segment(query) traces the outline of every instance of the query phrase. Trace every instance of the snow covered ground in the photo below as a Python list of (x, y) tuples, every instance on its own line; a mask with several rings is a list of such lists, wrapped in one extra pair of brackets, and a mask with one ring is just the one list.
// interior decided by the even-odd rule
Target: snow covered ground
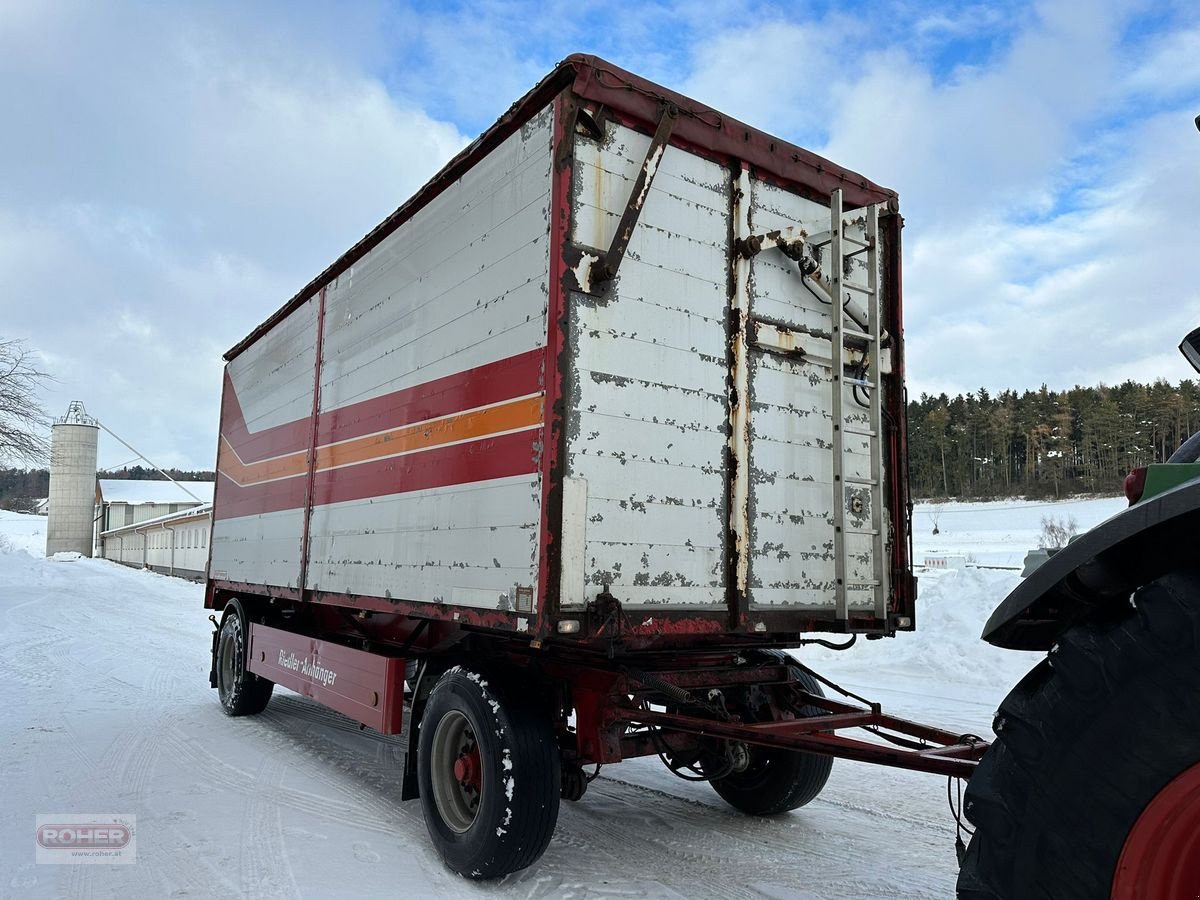
[[(941, 898), (952, 895), (957, 864), (942, 778), (838, 761), (825, 793), (803, 810), (768, 821), (745, 818), (724, 805), (706, 785), (679, 781), (652, 759), (606, 768), (580, 803), (564, 803), (556, 835), (542, 862), (495, 885), (470, 884), (445, 870), (427, 842), (418, 801), (400, 803), (396, 744), (286, 691), (279, 691), (263, 716), (234, 720), (223, 716), (207, 683), (210, 634), (200, 586), (98, 560), (43, 559), (45, 518), (0, 513), (0, 682), (6, 687), (0, 720), (0, 896), (50, 898), (522, 897)], [(1019, 578), (1011, 569), (969, 567), (921, 573), (917, 634), (860, 644), (847, 653), (805, 649), (800, 655), (815, 668), (900, 714), (987, 736), (994, 707), (1038, 656), (997, 650), (977, 640), (983, 621)], [(959, 556), (987, 566), (1016, 566), (1038, 539), (1042, 516), (1073, 517), (1083, 530), (1122, 508), (1122, 499), (1060, 503), (920, 504), (915, 515), (916, 559)], [(133, 813), (138, 820), (136, 865), (34, 865), (34, 816), (38, 813)]]

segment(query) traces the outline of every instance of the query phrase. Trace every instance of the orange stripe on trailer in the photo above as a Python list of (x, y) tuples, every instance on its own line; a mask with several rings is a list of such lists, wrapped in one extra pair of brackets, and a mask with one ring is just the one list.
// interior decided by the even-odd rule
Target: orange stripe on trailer
[[(434, 448), (540, 426), (544, 416), (544, 397), (537, 395), (397, 428), (376, 434), (318, 447), (316, 470), (321, 471)], [(241, 487), (301, 476), (306, 473), (306, 454), (302, 451), (250, 464), (243, 463), (228, 440), (222, 435), (222, 453), (219, 468), (220, 472)]]
[(489, 436), (540, 425), (543, 417), (543, 399), (540, 395), (441, 418), (431, 422), (424, 422), (319, 448), (317, 452), (317, 471), (368, 461), (386, 456), (396, 455)]
[(221, 435), (222, 452), (218, 470), (239, 485), (243, 486), (302, 475), (306, 473), (306, 453), (301, 451), (272, 459), (249, 464), (243, 463), (227, 438)]

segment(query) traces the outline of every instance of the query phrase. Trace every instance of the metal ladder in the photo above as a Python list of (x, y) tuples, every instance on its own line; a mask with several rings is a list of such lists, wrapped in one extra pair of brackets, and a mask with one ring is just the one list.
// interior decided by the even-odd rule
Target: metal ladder
[[(751, 328), (750, 341), (760, 349), (784, 353), (800, 352), (809, 363), (830, 367), (832, 392), (832, 503), (834, 524), (835, 610), (837, 620), (849, 620), (849, 589), (868, 588), (872, 591), (874, 617), (886, 619), (889, 588), (884, 510), (882, 445), (884, 438), (880, 389), (883, 353), (879, 285), (878, 208), (874, 205), (865, 206), (865, 241), (845, 235), (842, 192), (839, 188), (830, 195), (830, 230), (811, 235), (799, 224), (757, 234), (751, 233), (744, 207), (740, 208), (735, 246), (740, 261), (775, 247), (799, 264), (806, 288), (831, 308), (830, 350), (825, 357), (823, 336), (808, 329), (796, 329), (750, 316), (746, 283), (748, 268), (738, 265), (736, 296), (742, 305), (737, 308)], [(872, 571), (869, 579), (848, 580), (847, 535), (870, 535)], [(865, 478), (845, 473), (845, 435), (866, 436), (869, 449), (869, 475)], [(846, 419), (843, 393), (849, 384), (868, 393), (868, 426), (864, 428)], [(847, 507), (853, 500), (847, 491), (867, 489), (870, 527), (847, 528)], [(845, 374), (848, 341), (866, 362), (864, 378), (848, 379)], [(865, 253), (867, 284), (849, 281), (844, 273), (847, 260)], [(736, 397), (748, 398), (748, 375), (743, 365), (735, 371)], [(820, 257), (804, 253), (827, 248), (829, 279), (823, 278)], [(748, 174), (743, 171), (735, 197), (750, 197)], [(864, 299), (866, 311), (847, 314), (853, 294)], [(732, 430), (735, 436), (743, 432), (736, 424), (749, 416), (748, 405), (736, 412)], [(745, 512), (745, 492), (734, 497), (734, 507)], [(734, 484), (745, 485), (746, 473), (740, 472)], [(736, 459), (746, 459), (746, 447), (735, 452)], [(745, 563), (739, 573), (739, 583), (744, 589)], [(846, 329), (848, 319), (857, 327)]]
[[(880, 302), (878, 280), (878, 211), (875, 205), (866, 206), (866, 242), (845, 235), (842, 191), (836, 188), (830, 196), (830, 230), (827, 236), (814, 236), (813, 247), (828, 245), (828, 255), (832, 329), (831, 352), (834, 547), (836, 616), (841, 621), (849, 618), (849, 591), (853, 588), (869, 587), (873, 593), (875, 617), (886, 618), (888, 587), (886, 581), (882, 448), (881, 355)], [(871, 535), (872, 577), (868, 580), (848, 580), (847, 535)], [(866, 436), (869, 448), (869, 476), (865, 478), (845, 474), (845, 434)], [(846, 529), (850, 486), (868, 488), (870, 528)], [(869, 395), (867, 429), (847, 422), (844, 408), (845, 387), (856, 385)], [(865, 342), (866, 374), (857, 380), (845, 376), (846, 341)], [(846, 330), (847, 304), (855, 292), (864, 298), (867, 309), (866, 332)], [(865, 253), (867, 277), (865, 286), (851, 281), (844, 275), (846, 259)]]

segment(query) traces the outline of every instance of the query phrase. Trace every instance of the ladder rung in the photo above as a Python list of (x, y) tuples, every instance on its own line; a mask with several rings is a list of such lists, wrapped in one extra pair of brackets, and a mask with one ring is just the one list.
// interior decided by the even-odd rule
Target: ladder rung
[(875, 292), (874, 289), (861, 285), (846, 281), (842, 281), (842, 287), (849, 290), (854, 290), (869, 296), (874, 296)]
[(861, 478), (854, 476), (844, 476), (843, 479), (845, 483), (861, 485), (877, 486), (878, 484), (877, 480), (866, 478)]
[(847, 341), (854, 339), (869, 342), (876, 340), (876, 336), (865, 332), (843, 331), (844, 340)]
[(845, 586), (850, 587), (856, 587), (860, 586), (869, 587), (876, 587), (880, 586), (880, 582), (877, 580), (872, 580), (868, 581), (850, 581), (845, 583)]
[[(807, 242), (810, 246), (817, 247), (822, 247), (832, 243), (832, 231), (825, 231), (816, 233), (810, 236)], [(869, 242), (865, 242), (849, 236), (844, 233), (844, 227), (843, 225), (842, 242), (864, 250), (871, 248)]]
[(844, 379), (844, 383), (848, 385), (862, 387), (869, 389), (873, 389), (877, 386), (876, 383), (863, 379)]
[(862, 429), (849, 426), (845, 426), (842, 430), (846, 433), (870, 437), (876, 437), (877, 433), (874, 429)]
[(880, 531), (876, 529), (870, 529), (860, 530), (846, 529), (844, 533), (849, 534), (857, 535), (876, 536), (880, 534)]

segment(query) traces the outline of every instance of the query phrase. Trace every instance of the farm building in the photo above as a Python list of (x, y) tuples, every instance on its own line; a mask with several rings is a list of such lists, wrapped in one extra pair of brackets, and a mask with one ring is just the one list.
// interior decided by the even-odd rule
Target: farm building
[(199, 579), (204, 577), (207, 565), (212, 506), (210, 502), (200, 505), (104, 530), (99, 536), (99, 555), (103, 558), (138, 568), (147, 568), (163, 574)]
[(97, 483), (98, 525), (101, 533), (117, 528), (147, 521), (212, 502), (214, 484), (210, 482), (184, 482), (182, 487), (170, 481), (99, 479)]

